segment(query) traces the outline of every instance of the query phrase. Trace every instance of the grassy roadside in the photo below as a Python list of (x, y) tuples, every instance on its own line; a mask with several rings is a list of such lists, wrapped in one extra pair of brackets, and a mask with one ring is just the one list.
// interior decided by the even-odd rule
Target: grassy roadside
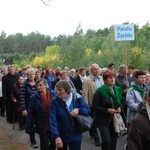
[(29, 150), (29, 148), (27, 147), (28, 146), (22, 143), (16, 143), (10, 140), (9, 138), (4, 131), (0, 128), (0, 150)]

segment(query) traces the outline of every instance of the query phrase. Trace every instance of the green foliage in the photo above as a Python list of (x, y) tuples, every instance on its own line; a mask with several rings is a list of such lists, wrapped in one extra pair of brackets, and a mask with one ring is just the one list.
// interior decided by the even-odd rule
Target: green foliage
[(150, 49), (150, 26), (146, 24), (147, 25), (145, 25), (140, 29), (137, 31), (136, 41), (136, 45), (142, 49), (144, 50), (149, 49)]
[(63, 68), (64, 66), (68, 66), (70, 68), (78, 68), (81, 66), (91, 65), (93, 63), (98, 63), (102, 67), (107, 67), (109, 63), (113, 62), (117, 67), (122, 64), (127, 63), (127, 65), (132, 65), (136, 68), (143, 69), (150, 69), (150, 27), (148, 23), (141, 28), (140, 29), (138, 25), (134, 25), (135, 31), (135, 41), (119, 42), (114, 41), (114, 28), (112, 25), (110, 28), (98, 29), (97, 31), (88, 29), (84, 35), (83, 31), (80, 24), (73, 35), (60, 35), (51, 39), (51, 37), (43, 35), (37, 32), (33, 32), (25, 36), (20, 33), (13, 35), (6, 36), (6, 33), (3, 31), (0, 36), (0, 58), (3, 59), (12, 60), (16, 67), (23, 67), (29, 64), (35, 67), (40, 66), (45, 69), (49, 67), (55, 68), (59, 66)]
[(52, 46), (48, 46), (46, 49), (45, 55), (40, 56), (38, 55), (37, 54), (31, 62), (31, 65), (35, 67), (40, 66), (45, 69), (49, 67), (54, 68), (58, 65), (60, 64), (59, 57), (60, 57), (59, 55), (60, 47), (56, 45)]
[(133, 65), (134, 66), (138, 69), (143, 69), (143, 67), (146, 68), (142, 65), (144, 65), (145, 59), (144, 54), (144, 50), (143, 50), (138, 47), (133, 47), (130, 53), (129, 60), (131, 61), (128, 61), (128, 63)]
[(46, 55), (51, 55), (58, 54), (60, 50), (60, 46), (55, 45), (53, 46), (48, 46), (46, 49)]

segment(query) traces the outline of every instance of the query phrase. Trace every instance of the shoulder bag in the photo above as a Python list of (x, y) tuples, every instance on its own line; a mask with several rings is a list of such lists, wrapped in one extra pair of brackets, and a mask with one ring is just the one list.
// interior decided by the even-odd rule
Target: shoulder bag
[(126, 129), (125, 126), (123, 119), (120, 113), (114, 113), (113, 115), (113, 119), (114, 129), (116, 133), (120, 133)]
[[(126, 130), (124, 122), (122, 117), (120, 113), (114, 113), (113, 116), (113, 123), (115, 132), (120, 134), (122, 132)], [(112, 98), (111, 98), (113, 109), (114, 107), (114, 106)]]
[[(79, 114), (74, 118), (75, 122), (75, 123), (80, 133), (83, 133), (89, 130), (90, 130), (91, 127), (93, 123), (93, 120), (91, 116), (89, 115), (86, 116), (84, 115)], [(73, 95), (74, 107), (77, 108), (75, 104), (76, 100), (76, 93), (73, 93)]]

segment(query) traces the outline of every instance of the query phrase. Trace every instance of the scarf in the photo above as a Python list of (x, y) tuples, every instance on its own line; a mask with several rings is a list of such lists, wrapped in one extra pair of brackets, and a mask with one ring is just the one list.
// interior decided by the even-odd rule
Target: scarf
[(65, 103), (70, 99), (71, 95), (72, 94), (68, 94), (65, 98), (62, 99)]
[(122, 96), (122, 89), (119, 87), (114, 85), (113, 87), (114, 91), (114, 94), (106, 83), (105, 85), (104, 83), (104, 85), (96, 90), (96, 91), (100, 92), (103, 96), (107, 98), (111, 97), (113, 101), (114, 109), (118, 109), (120, 107)]
[(44, 108), (44, 112), (45, 114), (49, 114), (50, 104), (51, 99), (50, 94), (51, 93), (47, 90), (46, 89), (46, 93), (42, 93), (44, 92), (40, 93), (40, 96), (42, 100)]
[(79, 74), (79, 76), (81, 80), (82, 84), (83, 82), (86, 78), (86, 74), (84, 77)]
[(142, 98), (145, 91), (144, 89), (134, 85), (132, 85), (128, 87), (131, 88), (136, 91), (137, 91), (141, 94)]
[(50, 93), (47, 89), (46, 92), (47, 93), (40, 93), (40, 96), (42, 100), (44, 109), (44, 113), (45, 127), (46, 131), (50, 131), (49, 118), (50, 103), (51, 100)]
[(69, 112), (71, 112), (73, 109), (73, 97), (72, 93), (71, 93), (66, 96), (68, 97), (61, 99), (66, 103), (66, 107)]

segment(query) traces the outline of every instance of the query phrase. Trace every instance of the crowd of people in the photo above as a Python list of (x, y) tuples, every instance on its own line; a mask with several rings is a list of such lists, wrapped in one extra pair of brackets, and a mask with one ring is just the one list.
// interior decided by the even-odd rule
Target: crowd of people
[[(94, 141), (95, 146), (99, 146), (103, 150), (116, 150), (118, 134), (114, 131), (113, 117), (114, 113), (119, 113), (122, 115), (127, 131), (127, 149), (131, 150), (137, 146), (136, 150), (141, 149), (146, 150), (145, 145), (150, 145), (150, 140), (148, 139), (150, 131), (149, 116), (150, 108), (150, 104), (149, 100), (150, 96), (150, 72), (147, 70), (140, 70), (136, 69), (132, 66), (120, 65), (117, 71), (114, 63), (110, 63), (107, 68), (102, 68), (97, 64), (94, 63), (89, 66), (81, 67), (77, 69), (65, 67), (64, 68), (58, 67), (53, 69), (49, 67), (45, 70), (40, 67), (33, 67), (29, 65), (21, 69), (15, 69), (13, 65), (11, 65), (4, 69), (0, 68), (0, 113), (1, 117), (6, 117), (7, 122), (12, 124), (19, 123), (19, 131), (25, 130), (25, 131), (29, 136), (32, 148), (38, 148), (38, 144), (35, 138), (35, 133), (39, 134), (40, 143), (40, 150), (81, 150), (82, 140), (82, 133), (80, 133), (75, 123), (74, 119), (78, 114), (89, 115), (93, 118), (93, 123), (91, 129), (88, 131), (90, 136)], [(76, 94), (76, 108), (74, 105), (73, 98), (73, 94)], [(141, 120), (146, 123), (143, 125)]]

